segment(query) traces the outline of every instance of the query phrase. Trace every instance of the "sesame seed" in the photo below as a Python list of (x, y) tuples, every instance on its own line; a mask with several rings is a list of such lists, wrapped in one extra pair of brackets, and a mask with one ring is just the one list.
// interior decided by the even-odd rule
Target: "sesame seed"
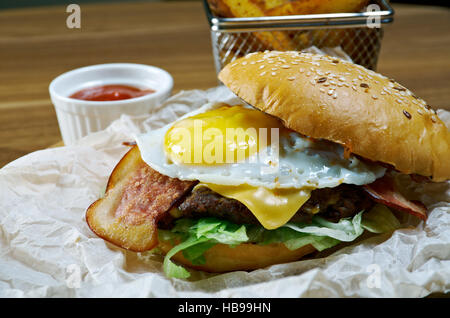
[(334, 90), (332, 89), (330, 89), (327, 94), (331, 96), (333, 94)]
[(362, 80), (364, 78), (360, 75), (359, 74), (358, 79)]
[(419, 109), (417, 111), (418, 114), (423, 115), (423, 111)]
[(281, 68), (285, 69), (289, 69), (291, 67), (288, 65), (282, 65)]
[(270, 70), (275, 71), (278, 69), (275, 67)]
[(410, 113), (405, 110), (403, 110), (403, 114), (409, 119), (411, 119), (411, 117), (412, 117)]
[(272, 72), (271, 74), (272, 76), (276, 76), (278, 74), (276, 72)]
[(352, 86), (352, 88), (354, 91), (358, 91), (357, 90), (356, 86)]
[(267, 73), (265, 71), (261, 73), (260, 76), (263, 76)]
[(303, 67), (302, 69), (301, 67), (299, 70), (300, 73), (303, 73), (304, 71)]
[(317, 82), (318, 83), (322, 83), (326, 82), (327, 78), (326, 77), (322, 77), (318, 79)]
[(264, 65), (262, 65), (258, 67), (260, 68), (258, 69), (263, 69), (264, 67)]
[(345, 78), (343, 77), (339, 77), (338, 80), (342, 82), (346, 81), (345, 80)]
[(250, 62), (251, 65), (254, 65), (255, 63), (255, 61)]
[(296, 65), (300, 64), (299, 63), (295, 61), (291, 61), (291, 64)]
[(309, 70), (306, 74), (307, 77), (308, 75), (308, 78), (311, 74), (311, 72)]
[(366, 88), (369, 88), (369, 85), (366, 83), (362, 83), (361, 82), (360, 87)]
[(243, 66), (247, 65), (247, 62), (245, 61), (243, 62), (242, 63)]
[(311, 79), (310, 82), (313, 86), (315, 83), (316, 83), (314, 79)]
[(295, 79), (295, 77), (293, 76), (286, 78), (290, 81), (296, 80)]
[(325, 93), (326, 90), (322, 87), (318, 90), (320, 90), (320, 92)]
[(332, 97), (334, 98), (332, 99), (336, 99), (337, 97), (337, 93), (334, 93)]
[(386, 95), (386, 92), (382, 91), (379, 93), (382, 95)]
[(399, 99), (396, 99), (396, 102), (400, 104), (403, 102)]
[(379, 98), (375, 95), (372, 95), (372, 98), (375, 100)]
[(339, 63), (339, 60), (336, 59), (331, 62), (336, 64)]
[(431, 116), (431, 119), (433, 123), (436, 123), (437, 121), (435, 117), (436, 116)]

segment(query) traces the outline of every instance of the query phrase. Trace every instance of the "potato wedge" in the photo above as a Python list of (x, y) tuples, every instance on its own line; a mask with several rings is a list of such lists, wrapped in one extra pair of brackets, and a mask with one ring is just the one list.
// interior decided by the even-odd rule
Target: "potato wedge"
[(221, 17), (233, 17), (233, 15), (230, 10), (230, 8), (221, 0), (208, 0), (208, 3), (211, 10), (214, 15)]
[(369, 0), (294, 0), (294, 1), (286, 3), (268, 10), (266, 11), (266, 15), (273, 16), (295, 15), (314, 14), (336, 13), (349, 12), (357, 12), (364, 8), (367, 4)]
[(264, 11), (268, 10), (273, 8), (290, 2), (290, 0), (254, 0), (254, 2), (258, 3), (258, 5), (264, 9)]
[[(256, 17), (331, 13), (344, 12), (358, 12), (368, 4), (369, 0), (255, 0), (208, 0), (211, 7), (216, 15), (227, 17)], [(232, 60), (234, 56), (242, 56), (251, 52), (269, 50), (278, 50), (282, 51), (291, 50), (300, 50), (314, 45), (318, 47), (353, 46), (344, 38), (351, 32), (345, 30), (337, 29), (332, 30), (317, 30), (302, 33), (295, 31), (269, 31), (252, 32), (251, 34), (256, 40), (252, 41), (252, 37), (247, 37), (242, 33), (237, 34), (233, 40), (226, 43), (231, 43), (230, 47), (224, 47), (222, 51), (233, 52), (233, 56), (221, 54), (221, 59), (226, 61)], [(353, 52), (354, 48), (350, 47), (348, 52)]]
[[(209, 0), (210, 5), (214, 8), (213, 10), (221, 16), (228, 17), (261, 17), (266, 15), (266, 5), (265, 1), (239, 0)], [(255, 32), (251, 33), (263, 44), (262, 50), (293, 50), (295, 47), (287, 33), (279, 31), (275, 31), (273, 32)], [(286, 0), (273, 0), (270, 4), (272, 6)]]

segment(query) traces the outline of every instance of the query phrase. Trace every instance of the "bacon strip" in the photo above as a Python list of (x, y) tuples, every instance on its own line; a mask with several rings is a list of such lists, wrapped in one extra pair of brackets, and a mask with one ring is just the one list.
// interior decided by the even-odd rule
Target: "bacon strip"
[(140, 252), (152, 249), (158, 244), (157, 237), (157, 222), (163, 216), (195, 187), (196, 181), (183, 181), (165, 176), (150, 168), (141, 158), (138, 148), (134, 146), (121, 160), (111, 174), (104, 198), (98, 200), (89, 207), (86, 213), (87, 223), (94, 233), (106, 240), (122, 248)]
[(395, 189), (394, 181), (391, 176), (385, 174), (385, 176), (368, 185), (364, 185), (363, 187), (368, 194), (372, 197), (374, 201), (381, 203), (385, 205), (408, 213), (416, 216), (425, 221), (426, 221), (427, 217), (427, 209), (424, 204), (418, 201), (412, 201), (405, 198), (400, 192)]

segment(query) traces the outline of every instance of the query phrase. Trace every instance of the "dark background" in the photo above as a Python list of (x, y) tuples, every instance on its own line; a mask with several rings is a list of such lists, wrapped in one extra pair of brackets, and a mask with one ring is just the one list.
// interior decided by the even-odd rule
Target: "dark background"
[[(119, 2), (131, 2), (137, 0), (0, 0), (0, 9), (13, 8), (26, 7), (46, 5), (67, 5), (71, 3), (81, 4), (86, 3), (96, 3)], [(450, 0), (443, 0), (439, 1), (435, 0), (393, 0), (392, 3), (407, 3), (427, 5), (438, 5), (443, 6), (450, 7)], [(171, 0), (140, 0), (143, 1), (149, 2), (168, 1), (173, 1)], [(200, 1), (202, 0), (195, 0)]]

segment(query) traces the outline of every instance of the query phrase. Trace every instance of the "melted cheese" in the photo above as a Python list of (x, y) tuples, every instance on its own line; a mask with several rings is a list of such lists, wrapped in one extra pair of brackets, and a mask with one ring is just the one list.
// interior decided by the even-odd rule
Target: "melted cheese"
[(262, 187), (253, 187), (248, 185), (232, 186), (209, 184), (201, 184), (207, 187), (225, 197), (234, 199), (239, 201), (247, 207), (255, 216), (264, 228), (271, 230), (280, 227), (288, 222), (295, 214), (298, 210), (310, 197), (312, 189), (297, 189), (293, 188), (283, 189), (270, 189)]

